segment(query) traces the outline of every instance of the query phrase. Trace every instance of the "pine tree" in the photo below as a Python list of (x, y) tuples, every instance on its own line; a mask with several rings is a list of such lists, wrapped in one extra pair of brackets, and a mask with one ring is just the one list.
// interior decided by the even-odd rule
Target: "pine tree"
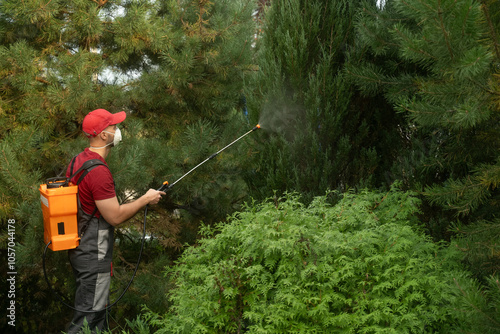
[[(127, 110), (128, 116), (122, 127), (124, 141), (107, 157), (117, 185), (117, 194), (120, 202), (139, 195), (150, 187), (157, 187), (166, 179), (178, 177), (234, 136), (248, 125), (237, 111), (241, 93), (242, 77), (248, 66), (251, 36), (253, 32), (252, 1), (148, 1), (94, 0), (58, 1), (34, 0), (22, 2), (8, 0), (0, 2), (0, 215), (3, 229), (7, 218), (15, 218), (17, 226), (18, 306), (22, 311), (18, 312), (18, 332), (43, 332), (49, 329), (40, 327), (40, 317), (51, 330), (63, 329), (71, 314), (51, 295), (43, 278), (40, 259), (43, 248), (43, 226), (39, 200), (38, 185), (63, 171), (71, 157), (87, 146), (81, 132), (81, 122), (88, 111), (103, 107), (112, 112)], [(137, 290), (128, 293), (114, 314), (119, 322), (124, 315), (136, 313), (143, 302), (138, 296), (151, 295), (147, 302), (160, 310), (166, 307), (166, 302), (158, 292), (165, 288), (150, 278), (170, 260), (170, 255), (186, 241), (195, 241), (198, 221), (203, 217), (209, 222), (234, 210), (246, 193), (243, 181), (238, 181), (238, 159), (228, 154), (217, 158), (211, 169), (206, 169), (197, 182), (186, 180), (181, 188), (149, 215), (148, 228), (152, 227), (148, 253), (136, 278)], [(139, 216), (133, 222), (117, 232), (114, 291), (122, 291), (131, 274), (128, 264), (136, 262), (139, 235), (132, 227), (141, 220)], [(71, 299), (72, 277), (65, 252), (49, 252), (48, 274), (56, 290)], [(203, 216), (193, 208), (193, 202), (201, 197), (205, 195), (203, 208), (217, 207)], [(177, 208), (186, 208), (178, 219), (171, 211), (174, 202)], [(6, 249), (7, 238), (1, 234), (1, 249)], [(246, 153), (245, 147), (231, 153)], [(234, 206), (224, 206), (233, 201)]]
[[(147, 121), (146, 135), (167, 141), (168, 145), (156, 147), (151, 154), (152, 163), (164, 179), (156, 179), (158, 185), (166, 179), (171, 183), (202, 161), (251, 128), (249, 123), (244, 119), (240, 103), (244, 79), (252, 64), (252, 35), (255, 31), (252, 16), (254, 1), (228, 1), (175, 1), (165, 2), (158, 12), (167, 23), (168, 46), (159, 53), (159, 61), (155, 67), (145, 72), (133, 93), (133, 99), (143, 102), (137, 109), (137, 114)], [(197, 170), (172, 190), (171, 207), (181, 206), (195, 218), (206, 222), (221, 220), (239, 204), (247, 192), (239, 174), (240, 162), (245, 160), (248, 148), (240, 143)]]
[(497, 240), (500, 233), (498, 221), (498, 185), (500, 181), (498, 132), (499, 128), (498, 81), (499, 44), (498, 1), (430, 1), (422, 0), (400, 1), (386, 1), (384, 9), (371, 8), (363, 12), (357, 23), (360, 48), (356, 54), (358, 61), (348, 68), (351, 77), (365, 94), (373, 95), (381, 92), (392, 105), (409, 118), (405, 127), (412, 144), (405, 160), (408, 186), (421, 190), (428, 202), (426, 213), (432, 235), (442, 238), (449, 238), (446, 234), (451, 225), (450, 221), (458, 221), (458, 226), (455, 230), (460, 236), (461, 249), (465, 250), (465, 258), (480, 278), (484, 275), (498, 272), (500, 260)]
[(358, 94), (346, 80), (342, 70), (346, 60), (346, 51), (353, 46), (354, 36), (352, 22), (357, 11), (362, 8), (360, 1), (321, 1), (274, 0), (264, 19), (263, 33), (257, 43), (259, 69), (256, 74), (255, 83), (248, 86), (259, 88), (248, 93), (249, 111), (252, 119), (260, 122), (267, 134), (259, 146), (259, 167), (254, 171), (250, 171), (246, 181), (252, 186), (252, 194), (257, 197), (267, 197), (274, 191), (296, 190), (302, 192), (306, 201), (328, 189), (345, 189), (362, 185), (382, 186), (386, 183), (385, 172), (392, 163), (393, 150), (402, 139), (397, 130), (398, 116), (382, 101), (371, 101)]
[[(161, 39), (154, 46), (140, 41), (151, 40), (153, 33), (162, 27), (154, 18), (146, 19), (153, 8), (149, 3), (112, 1), (49, 1), (39, 0), (20, 2), (7, 0), (0, 3), (0, 128), (2, 132), (0, 136), (0, 188), (2, 208), (0, 215), (3, 223), (7, 218), (16, 220), (16, 268), (19, 273), (17, 280), (17, 332), (41, 332), (57, 328), (62, 331), (72, 312), (63, 307), (48, 290), (41, 271), (41, 254), (43, 250), (43, 227), (38, 188), (45, 178), (55, 176), (64, 170), (70, 158), (87, 145), (81, 135), (81, 121), (88, 112), (97, 108), (105, 108), (113, 112), (124, 110), (130, 111), (126, 88), (115, 83), (104, 73), (116, 68), (126, 77), (127, 70), (140, 68), (142, 54), (153, 54)], [(71, 298), (72, 276), (65, 252), (51, 254), (47, 269), (53, 285), (61, 294)], [(133, 186), (135, 175), (122, 183), (124, 188)], [(6, 245), (6, 238), (1, 235), (2, 250)], [(5, 317), (0, 323), (4, 327)]]

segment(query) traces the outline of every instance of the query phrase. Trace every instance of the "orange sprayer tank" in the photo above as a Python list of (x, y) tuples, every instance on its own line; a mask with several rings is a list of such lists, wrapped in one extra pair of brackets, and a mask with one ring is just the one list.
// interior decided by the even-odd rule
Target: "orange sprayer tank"
[(78, 186), (68, 183), (70, 185), (53, 188), (48, 188), (46, 184), (42, 184), (39, 189), (44, 222), (44, 240), (46, 244), (50, 242), (49, 248), (55, 251), (77, 248), (80, 242), (78, 235), (77, 218), (77, 209), (78, 211), (77, 198)]

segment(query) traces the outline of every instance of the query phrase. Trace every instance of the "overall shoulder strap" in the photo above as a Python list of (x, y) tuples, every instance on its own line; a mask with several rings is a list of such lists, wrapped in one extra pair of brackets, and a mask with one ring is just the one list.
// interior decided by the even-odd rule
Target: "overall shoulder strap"
[(76, 183), (78, 185), (88, 173), (91, 170), (96, 167), (101, 165), (105, 166), (109, 168), (105, 163), (98, 159), (93, 159), (85, 161), (79, 169), (73, 173), (73, 168), (75, 157), (72, 162), (70, 171), (71, 175), (68, 180), (71, 180), (83, 170), (84, 171), (80, 177), (78, 179)]
[[(74, 160), (72, 161), (71, 170), (72, 174), (69, 179), (70, 180), (83, 170), (82, 175), (78, 179), (76, 183), (77, 186), (89, 172), (93, 169), (101, 165), (106, 166), (109, 170), (109, 168), (105, 163), (98, 159), (92, 159), (84, 162), (80, 168), (75, 172), (73, 174), (73, 168)], [(82, 236), (85, 232), (89, 225), (90, 221), (95, 215), (98, 209), (97, 205), (94, 210), (90, 216), (87, 221), (83, 222), (81, 227), (81, 229), (79, 225), (79, 235)], [(80, 213), (81, 208), (79, 198), (78, 201), (78, 208)]]
[(100, 166), (101, 165), (108, 167), (105, 163), (98, 159), (87, 160), (75, 173), (74, 176), (76, 176), (81, 170), (85, 170), (82, 174), (78, 179), (76, 183), (78, 185), (89, 172), (96, 167)]
[(73, 174), (73, 170), (76, 159), (79, 154), (78, 154), (74, 156), (71, 161), (70, 168), (70, 174), (71, 176)]

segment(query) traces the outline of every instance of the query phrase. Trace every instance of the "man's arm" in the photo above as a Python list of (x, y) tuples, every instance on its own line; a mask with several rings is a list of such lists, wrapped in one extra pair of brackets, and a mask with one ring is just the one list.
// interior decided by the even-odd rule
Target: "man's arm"
[(116, 226), (126, 221), (134, 216), (140, 209), (148, 204), (157, 204), (161, 198), (161, 195), (165, 195), (166, 193), (149, 188), (148, 192), (136, 200), (132, 202), (120, 205), (116, 196), (108, 199), (100, 200), (96, 200), (95, 202), (99, 211), (106, 221), (111, 225)]

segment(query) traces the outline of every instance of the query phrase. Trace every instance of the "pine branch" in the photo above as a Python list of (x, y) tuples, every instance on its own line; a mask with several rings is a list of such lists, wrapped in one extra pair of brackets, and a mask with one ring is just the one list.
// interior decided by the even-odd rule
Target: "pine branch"
[(449, 36), (449, 32), (446, 30), (443, 17), (443, 10), (441, 7), (441, 1), (443, 0), (438, 0), (438, 6), (437, 11), (439, 19), (439, 24), (445, 40), (451, 60), (453, 61), (454, 57), (454, 56), (450, 43)]
[(500, 59), (500, 49), (499, 40), (496, 33), (496, 30), (491, 19), (488, 4), (483, 0), (482, 3), (483, 3), (482, 7), (483, 11), (485, 14), (486, 20), (488, 24), (490, 30), (491, 38), (495, 52), (496, 52), (497, 59)]
[(52, 84), (48, 81), (42, 78), (37, 76), (36, 78), (35, 76), (35, 80), (39, 82), (43, 83), (47, 85), (51, 85)]
[[(470, 295), (470, 292), (466, 292), (454, 277), (453, 279), (455, 283), (455, 284), (461, 293), (464, 298), (463, 300), (473, 309), (476, 311), (477, 315), (480, 315), (486, 319), (489, 320), (492, 325), (494, 324), (498, 326), (500, 325), (500, 322), (493, 318), (483, 309), (477, 306), (472, 299)], [(486, 326), (488, 325), (484, 324), (482, 325)]]
[(2, 170), (6, 171), (10, 177), (11, 180), (13, 180), (22, 187), (25, 187), (33, 190), (37, 190), (37, 188), (31, 185), (26, 184), (17, 179), (11, 172), (9, 166), (10, 168), (10, 164), (8, 159), (4, 150), (2, 148), (2, 154), (4, 158), (5, 164), (3, 165), (7, 167), (2, 168)]
[(404, 34), (400, 27), (395, 26), (394, 31), (398, 33), (398, 35), (404, 39), (407, 43), (405, 47), (415, 52), (415, 53), (424, 55), (426, 58), (431, 59), (435, 61), (439, 59), (438, 58), (420, 48), (415, 48), (412, 46), (413, 44), (406, 34)]

